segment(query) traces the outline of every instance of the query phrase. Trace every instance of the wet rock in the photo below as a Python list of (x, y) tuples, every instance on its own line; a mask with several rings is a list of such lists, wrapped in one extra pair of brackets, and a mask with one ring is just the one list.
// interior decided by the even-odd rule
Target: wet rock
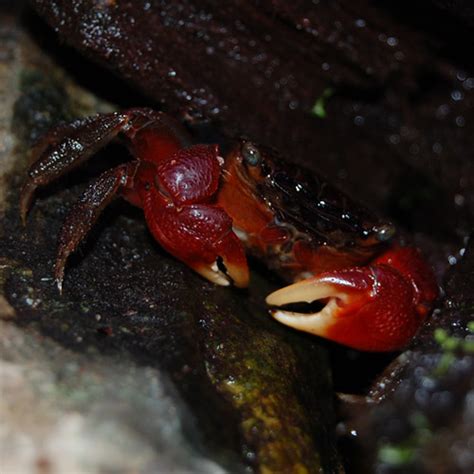
[(92, 473), (115, 472), (177, 472), (224, 473), (224, 469), (198, 452), (191, 439), (199, 432), (192, 422), (192, 416), (166, 376), (154, 368), (139, 366), (129, 359), (103, 356), (97, 353), (80, 354), (65, 348), (35, 331), (20, 329), (9, 323), (0, 322), (0, 370), (2, 374), (0, 407), (2, 468), (5, 472)]
[(474, 9), (471, 3), (467, 0), (431, 0), (431, 4), (432, 3), (441, 10), (443, 14), (447, 13), (453, 17), (461, 23), (465, 24), (471, 28), (474, 28)]
[[(472, 63), (462, 54), (470, 40), (456, 22), (442, 15), (427, 14), (425, 10), (395, 2), (376, 4), (367, 0), (358, 0), (348, 9), (344, 1), (314, 2), (309, 0), (252, 2), (236, 0), (220, 5), (210, 2), (168, 0), (161, 2), (100, 2), (85, 0), (75, 2), (34, 0), (33, 4), (62, 40), (138, 89), (151, 101), (177, 116), (182, 116), (193, 124), (206, 122), (229, 138), (241, 134), (266, 145), (274, 146), (293, 160), (323, 172), (342, 184), (351, 194), (392, 215), (413, 233), (419, 231), (450, 243), (469, 232), (465, 217), (474, 213), (473, 185), (474, 165), (467, 155), (473, 146), (474, 128), (472, 117), (474, 95)], [(127, 103), (128, 94), (122, 94), (122, 105), (137, 105), (136, 95)]]
[(8, 467), (26, 472), (49, 471), (107, 472), (121, 469), (142, 472), (238, 472), (242, 470), (318, 472), (322, 468), (329, 472), (340, 470), (332, 428), (333, 424), (331, 376), (325, 351), (313, 339), (289, 334), (269, 318), (262, 299), (275, 286), (257, 274), (249, 292), (213, 287), (168, 255), (150, 237), (140, 212), (119, 201), (104, 213), (95, 233), (68, 266), (63, 295), (59, 295), (51, 277), (57, 234), (66, 211), (89, 179), (116, 160), (127, 159), (126, 151), (117, 146), (100, 153), (91, 165), (40, 193), (24, 229), (18, 218), (18, 196), (28, 159), (27, 152), (33, 141), (54, 123), (72, 117), (110, 110), (112, 106), (92, 95), (79, 85), (32, 41), (25, 29), (5, 14), (0, 18), (11, 53), (2, 56), (1, 84), (9, 98), (4, 103), (1, 134), (6, 146), (2, 164), (4, 202), (0, 235), (2, 327), (0, 341), (1, 362), (7, 376), (3, 379), (2, 422)]
[[(34, 0), (33, 4), (64, 41), (139, 90), (138, 94), (70, 50), (54, 47), (56, 58), (77, 78), (82, 70), (92, 71), (88, 85), (121, 106), (158, 105), (186, 120), (194, 132), (219, 140), (241, 134), (276, 147), (294, 161), (322, 171), (349, 191), (387, 214), (425, 251), (442, 281), (447, 267), (455, 272), (446, 280), (448, 297), (407, 353), (398, 358), (371, 393), (383, 404), (363, 413), (359, 435), (365, 442), (352, 459), (365, 460), (381, 472), (463, 471), (469, 467), (472, 368), (467, 327), (472, 263), (465, 246), (474, 222), (473, 126), (474, 68), (463, 47), (470, 38), (453, 18), (420, 14), (398, 2), (375, 3), (362, 0), (348, 8), (345, 2), (228, 2), (223, 6), (210, 2), (134, 2)], [(2, 254), (11, 259), (5, 279), (6, 303), (20, 315), (17, 322), (81, 353), (91, 348), (112, 357), (123, 355), (168, 375), (195, 417), (206, 447), (212, 446), (212, 459), (229, 460), (229, 453), (255, 469), (301, 468), (300, 457), (317, 470), (320, 458), (326, 470), (339, 468), (331, 431), (326, 356), (316, 340), (289, 333), (267, 322), (261, 298), (272, 284), (260, 277), (248, 293), (235, 294), (211, 287), (190, 274), (149, 241), (140, 216), (122, 204), (108, 211), (84, 253), (72, 260), (66, 282), (69, 293), (62, 301), (53, 291), (50, 279), (55, 234), (68, 206), (88, 178), (101, 167), (100, 158), (88, 170), (42, 195), (32, 215), (26, 235), (20, 230), (13, 206), (7, 215)], [(56, 119), (105, 107), (101, 102), (81, 101), (60, 76), (51, 91), (40, 75), (29, 75), (28, 86), (17, 103), (17, 128), (26, 143)], [(337, 358), (336, 385), (361, 388), (395, 356), (362, 355), (325, 344)], [(35, 16), (29, 26), (42, 41), (54, 43)], [(35, 111), (42, 96), (55, 106), (35, 121)], [(12, 179), (19, 186), (18, 173)]]

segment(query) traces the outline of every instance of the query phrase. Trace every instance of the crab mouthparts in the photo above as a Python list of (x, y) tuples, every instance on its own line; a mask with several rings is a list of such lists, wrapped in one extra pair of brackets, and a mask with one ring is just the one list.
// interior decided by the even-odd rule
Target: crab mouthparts
[(272, 309), (271, 313), (274, 318), (280, 322), (295, 329), (303, 331), (324, 337), (328, 329), (334, 324), (337, 314), (347, 301), (348, 295), (335, 286), (328, 283), (323, 283), (313, 278), (285, 287), (272, 293), (266, 299), (266, 303), (271, 306), (280, 307), (297, 303), (303, 303), (312, 304), (317, 302), (323, 305), (321, 310), (314, 312), (299, 312), (282, 309)]

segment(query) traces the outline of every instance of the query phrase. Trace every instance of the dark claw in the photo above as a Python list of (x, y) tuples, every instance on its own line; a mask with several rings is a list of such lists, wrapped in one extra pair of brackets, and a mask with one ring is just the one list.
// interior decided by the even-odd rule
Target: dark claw
[(23, 223), (25, 222), (28, 211), (31, 205), (36, 188), (46, 185), (85, 162), (101, 148), (106, 145), (121, 133), (132, 140), (138, 131), (151, 125), (164, 130), (169, 134), (174, 136), (182, 144), (186, 144), (189, 140), (186, 134), (181, 132), (177, 123), (159, 112), (144, 108), (138, 108), (119, 113), (101, 114), (91, 117), (79, 119), (67, 125), (60, 125), (49, 132), (40, 140), (33, 150), (33, 163), (28, 170), (28, 177), (20, 197), (20, 212)]
[(76, 120), (72, 124), (59, 126), (45, 136), (35, 148), (34, 154), (37, 158), (29, 168), (27, 180), (23, 188), (20, 199), (20, 212), (23, 223), (25, 222), (27, 214), (33, 200), (34, 193), (37, 188), (48, 184), (83, 163), (99, 149), (115, 138), (124, 126), (128, 116), (116, 113)]
[(26, 218), (32, 202), (35, 190), (37, 186), (31, 181), (27, 181), (24, 185), (21, 192), (20, 197), (20, 216), (24, 227), (26, 224)]

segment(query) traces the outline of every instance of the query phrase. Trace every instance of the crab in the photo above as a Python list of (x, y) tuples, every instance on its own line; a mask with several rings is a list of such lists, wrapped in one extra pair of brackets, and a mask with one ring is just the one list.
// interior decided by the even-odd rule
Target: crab
[[(165, 114), (146, 108), (137, 108), (80, 119), (53, 129), (42, 138), (33, 151), (33, 160), (20, 199), (20, 213), (24, 224), (37, 188), (45, 186), (84, 162), (103, 146), (117, 138), (125, 143), (134, 159), (104, 172), (88, 187), (67, 215), (60, 231), (54, 273), (57, 286), (62, 291), (66, 263), (69, 256), (86, 236), (104, 208), (118, 195), (142, 209), (150, 232), (166, 251), (215, 284), (245, 287), (250, 283), (246, 251), (265, 261), (268, 266), (292, 284), (269, 295), (266, 300), (275, 319), (288, 326), (320, 336), (359, 350), (372, 351), (392, 351), (404, 347), (416, 332), (429, 312), (437, 294), (437, 284), (431, 269), (417, 249), (394, 243), (395, 228), (391, 223), (377, 218), (320, 177), (286, 164), (274, 151), (241, 139), (224, 160), (217, 145), (194, 144), (180, 124)], [(290, 306), (302, 302), (318, 304), (309, 306), (309, 312), (297, 312)]]

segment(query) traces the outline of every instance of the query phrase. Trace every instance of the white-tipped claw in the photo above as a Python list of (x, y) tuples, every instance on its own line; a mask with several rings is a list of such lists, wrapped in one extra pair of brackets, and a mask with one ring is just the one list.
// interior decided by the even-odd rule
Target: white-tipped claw
[(328, 328), (334, 324), (336, 318), (335, 313), (338, 308), (337, 300), (332, 298), (331, 298), (321, 311), (315, 313), (309, 314), (293, 312), (281, 310), (272, 310), (271, 313), (274, 318), (281, 323), (298, 330), (324, 337), (326, 334)]
[(286, 304), (302, 302), (311, 303), (315, 301), (332, 297), (345, 297), (344, 293), (338, 291), (336, 287), (330, 284), (320, 282), (314, 278), (312, 278), (301, 281), (280, 289), (267, 296), (266, 301), (267, 304), (273, 306), (281, 306)]
[(213, 283), (219, 285), (224, 286), (228, 286), (231, 284), (231, 280), (229, 276), (218, 268), (217, 262), (215, 262), (211, 265), (201, 265), (197, 266), (197, 265), (193, 267), (195, 271), (208, 280)]
[(321, 336), (325, 335), (328, 328), (335, 323), (338, 311), (347, 298), (347, 294), (342, 291), (332, 284), (323, 282), (316, 278), (311, 278), (296, 283), (278, 290), (266, 297), (266, 304), (273, 306), (281, 306), (293, 303), (312, 303), (318, 301), (324, 302), (324, 306), (320, 311), (313, 313), (301, 313), (279, 309), (271, 310), (272, 316), (281, 323), (299, 330)]

